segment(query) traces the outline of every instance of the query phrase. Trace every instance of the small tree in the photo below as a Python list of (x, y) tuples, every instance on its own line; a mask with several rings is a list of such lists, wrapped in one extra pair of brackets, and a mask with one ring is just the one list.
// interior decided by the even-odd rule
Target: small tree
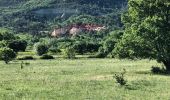
[(0, 60), (1, 60), (5, 61), (6, 64), (10, 63), (8, 62), (14, 59), (15, 57), (16, 59), (16, 54), (12, 49), (8, 48), (4, 47), (6, 48), (0, 48)]
[(44, 44), (40, 43), (37, 43), (35, 46), (36, 53), (40, 56), (47, 53), (48, 51), (48, 46)]
[(63, 54), (64, 58), (73, 59), (75, 59), (75, 55), (76, 55), (74, 48), (70, 47), (66, 48), (63, 52)]
[(8, 47), (12, 49), (16, 52), (23, 51), (25, 51), (27, 46), (27, 42), (23, 40), (15, 40), (11, 42), (10, 42), (8, 46)]

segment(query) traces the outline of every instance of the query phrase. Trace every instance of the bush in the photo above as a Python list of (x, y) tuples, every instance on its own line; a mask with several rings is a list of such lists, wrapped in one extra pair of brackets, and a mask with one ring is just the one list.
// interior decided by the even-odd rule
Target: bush
[(10, 63), (8, 62), (16, 58), (16, 54), (12, 49), (8, 48), (4, 47), (6, 48), (0, 48), (0, 60), (6, 61), (5, 62), (6, 64)]
[(89, 42), (82, 41), (78, 41), (76, 42), (75, 42), (74, 46), (73, 46), (76, 52), (77, 53), (82, 54), (90, 52), (90, 53), (97, 52), (99, 48), (101, 45), (97, 43)]
[(12, 49), (16, 52), (23, 51), (25, 51), (27, 46), (27, 42), (24, 40), (15, 40), (11, 42), (8, 44), (8, 47)]
[(56, 47), (50, 47), (49, 50), (49, 52), (54, 53), (60, 53), (62, 51)]
[(164, 73), (165, 75), (166, 71), (164, 68), (156, 67), (152, 66), (151, 71), (152, 73), (157, 74), (163, 74)]
[(50, 55), (45, 54), (41, 56), (40, 59), (54, 59), (54, 57)]
[(126, 81), (124, 76), (126, 72), (126, 70), (124, 69), (122, 70), (124, 71), (118, 74), (115, 74), (114, 78), (116, 79), (116, 82), (122, 86), (127, 84), (127, 79)]
[[(60, 44), (58, 39), (54, 38), (52, 40), (51, 38), (48, 42), (49, 50), (49, 52), (54, 53), (60, 53), (61, 51), (59, 47), (59, 43)], [(63, 45), (62, 44), (62, 46), (63, 46)]]
[(108, 52), (109, 53), (113, 50), (116, 43), (115, 40), (114, 41), (111, 37), (110, 39), (105, 40), (103, 44), (103, 46), (104, 50)]
[(76, 57), (75, 56), (76, 54), (74, 48), (70, 47), (66, 48), (63, 52), (63, 54), (64, 58), (71, 59), (75, 59)]
[(86, 42), (80, 41), (82, 42), (77, 41), (74, 45), (73, 47), (77, 53), (84, 54), (85, 53), (87, 48), (86, 47)]
[(37, 43), (35, 47), (36, 51), (36, 53), (40, 56), (47, 53), (48, 51), (48, 46), (44, 44), (40, 43)]
[(102, 47), (100, 47), (97, 53), (94, 57), (97, 58), (103, 58), (107, 57), (108, 53), (106, 52), (105, 51)]
[(25, 56), (21, 58), (18, 58), (18, 60), (33, 60), (35, 59), (31, 56)]

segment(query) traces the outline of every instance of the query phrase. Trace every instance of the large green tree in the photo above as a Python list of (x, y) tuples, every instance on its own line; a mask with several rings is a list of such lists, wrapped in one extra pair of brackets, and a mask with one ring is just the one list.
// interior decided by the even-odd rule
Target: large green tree
[(125, 31), (124, 35), (117, 45), (116, 43), (116, 47), (114, 50), (114, 52), (117, 56), (122, 57), (140, 58), (147, 57), (153, 58), (163, 63), (168, 71), (170, 71), (170, 19), (170, 0), (129, 0), (128, 5), (128, 10), (126, 14), (122, 17), (122, 20), (125, 26)]

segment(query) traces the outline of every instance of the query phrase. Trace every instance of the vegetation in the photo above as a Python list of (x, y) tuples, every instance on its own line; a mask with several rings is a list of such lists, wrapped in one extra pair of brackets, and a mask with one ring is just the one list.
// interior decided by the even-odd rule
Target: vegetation
[[(101, 100), (108, 100), (112, 99), (119, 100), (143, 99), (150, 100), (164, 100), (169, 99), (170, 92), (169, 83), (170, 61), (170, 9), (170, 0), (84, 0), (0, 0), (0, 69), (1, 73), (0, 78), (0, 98), (9, 100), (14, 99), (18, 100), (27, 99), (31, 100), (34, 99), (49, 99), (80, 100), (84, 99)], [(157, 67), (150, 67), (152, 66), (159, 66)], [(124, 68), (123, 72), (120, 71)], [(5, 61), (5, 65), (2, 61)]]
[(16, 54), (12, 49), (8, 48), (4, 47), (6, 48), (0, 48), (0, 60), (1, 60), (5, 61), (6, 64), (10, 63), (8, 62), (14, 59), (15, 57), (16, 59)]
[[(99, 20), (95, 20), (95, 22), (98, 21), (102, 22), (106, 24), (112, 23), (115, 21), (119, 23), (121, 22), (116, 19), (120, 19), (120, 15), (121, 9), (125, 7), (127, 2), (125, 1), (127, 0), (104, 0), (106, 1), (100, 0), (89, 0), (84, 1), (80, 0), (42, 0), (21, 0), (23, 1), (15, 0), (7, 0), (9, 1), (0, 0), (0, 11), (2, 12), (0, 15), (0, 27), (7, 27), (11, 29), (11, 26), (14, 31), (21, 32), (26, 32), (35, 35), (40, 35), (42, 31), (51, 31), (51, 28), (54, 28), (54, 26), (59, 25), (64, 25), (70, 17), (77, 15), (81, 17), (82, 15), (86, 15), (91, 16), (92, 19), (94, 19), (94, 16), (100, 16), (98, 17), (107, 16), (106, 18), (104, 17)], [(84, 19), (81, 20), (87, 22), (86, 19), (82, 18)], [(75, 19), (80, 18), (78, 17), (76, 18), (72, 18)], [(93, 22), (92, 21), (91, 18), (89, 21)], [(119, 9), (119, 12), (118, 10), (114, 9)], [(113, 18), (115, 19), (113, 22)], [(70, 21), (72, 20), (71, 18)]]
[(116, 82), (122, 86), (126, 85), (127, 84), (127, 80), (125, 78), (126, 70), (124, 69), (122, 70), (124, 71), (119, 74), (115, 74), (114, 78), (116, 79)]
[(47, 53), (48, 51), (48, 46), (46, 44), (38, 43), (36, 45), (35, 43), (35, 48), (37, 55), (41, 56), (42, 55)]
[(12, 49), (16, 52), (23, 51), (25, 51), (27, 46), (27, 42), (24, 40), (15, 40), (11, 42), (8, 44), (8, 47)]
[(167, 72), (165, 68), (155, 67), (152, 66), (151, 71), (152, 73), (157, 74), (168, 74), (170, 72)]
[[(61, 59), (57, 59), (55, 60), (36, 60), (26, 61), (22, 63), (31, 63), (27, 66), (23, 65), (24, 66), (22, 70), (20, 68), (20, 62), (10, 62), (13, 64), (6, 65), (2, 62), (0, 62), (0, 66), (1, 74), (0, 78), (1, 80), (1, 85), (0, 90), (1, 88), (0, 97), (2, 99), (20, 99), (18, 100), (25, 99), (56, 99), (73, 100), (78, 99), (76, 100), (81, 100), (85, 98), (98, 99), (135, 99), (164, 100), (169, 99), (170, 92), (169, 81), (169, 76), (163, 75), (152, 75), (150, 72), (150, 66), (159, 66), (159, 64), (152, 60), (140, 60), (136, 61), (128, 60), (106, 59), (79, 59), (75, 60)], [(126, 68), (126, 78), (128, 81), (128, 86), (119, 87), (116, 82), (113, 78), (113, 75), (120, 72), (124, 68)]]
[(50, 55), (45, 54), (41, 56), (40, 59), (54, 59), (54, 57)]
[(121, 41), (117, 44), (117, 48), (115, 49), (115, 53), (120, 57), (140, 58), (153, 58), (160, 62), (162, 62), (165, 66), (167, 71), (169, 71), (170, 69), (170, 63), (169, 59), (170, 55), (169, 44), (170, 38), (169, 30), (170, 32), (169, 13), (170, 15), (169, 8), (170, 5), (168, 0), (164, 0), (163, 2), (159, 0), (141, 0), (137, 1), (131, 0), (129, 2), (129, 7), (128, 12), (124, 15), (123, 20), (123, 21), (125, 25), (125, 33)]
[(76, 55), (75, 50), (73, 47), (69, 47), (63, 50), (63, 57), (69, 59), (75, 59)]
[(30, 56), (26, 56), (22, 57), (16, 59), (18, 60), (34, 60), (34, 57)]

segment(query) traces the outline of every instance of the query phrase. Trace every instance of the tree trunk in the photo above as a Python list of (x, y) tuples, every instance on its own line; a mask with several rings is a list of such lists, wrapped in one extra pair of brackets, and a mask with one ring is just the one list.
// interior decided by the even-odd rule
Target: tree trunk
[(164, 66), (165, 64), (166, 70), (166, 71), (170, 71), (170, 61), (163, 61)]

